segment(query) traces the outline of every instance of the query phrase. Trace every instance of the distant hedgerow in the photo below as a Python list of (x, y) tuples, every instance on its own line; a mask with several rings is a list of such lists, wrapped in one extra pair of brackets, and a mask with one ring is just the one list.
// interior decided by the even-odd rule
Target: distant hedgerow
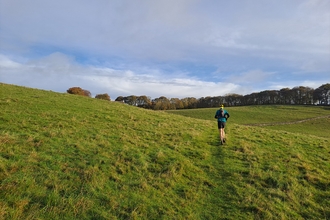
[(104, 94), (97, 94), (95, 97), (95, 98), (100, 99), (106, 100), (110, 101), (111, 100), (109, 95), (106, 93)]

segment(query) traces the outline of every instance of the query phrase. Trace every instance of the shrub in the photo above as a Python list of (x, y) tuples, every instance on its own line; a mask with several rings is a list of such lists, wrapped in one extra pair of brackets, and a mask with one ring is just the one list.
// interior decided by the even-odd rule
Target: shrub
[(124, 101), (124, 97), (122, 96), (120, 96), (116, 98), (115, 101), (122, 102)]
[(83, 90), (84, 92), (84, 96), (92, 97), (91, 96), (91, 92), (87, 90)]
[(104, 94), (97, 94), (95, 97), (95, 98), (100, 99), (106, 100), (110, 101), (110, 96), (106, 93)]
[(67, 93), (72, 94), (86, 96), (91, 97), (91, 95), (90, 91), (82, 89), (83, 88), (77, 87), (72, 87), (68, 89), (67, 92)]

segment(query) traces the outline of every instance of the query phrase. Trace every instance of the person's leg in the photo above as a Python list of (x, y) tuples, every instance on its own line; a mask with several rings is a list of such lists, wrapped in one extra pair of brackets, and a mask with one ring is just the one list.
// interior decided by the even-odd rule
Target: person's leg
[(224, 142), (225, 135), (224, 131), (225, 123), (223, 122), (218, 122), (219, 136), (221, 144), (225, 143)]
[(226, 139), (225, 133), (225, 129), (223, 128), (221, 128), (221, 133), (220, 138), (224, 143), (225, 141), (225, 137)]
[(219, 134), (220, 142), (222, 140), (221, 137), (221, 123), (222, 122), (218, 121), (218, 126)]
[(223, 127), (222, 129), (222, 139), (224, 143), (226, 138), (225, 132), (225, 129)]
[(223, 139), (224, 141), (224, 130), (222, 126), (220, 129), (220, 141), (222, 145), (224, 143)]
[(224, 143), (225, 143), (225, 127), (226, 123), (224, 122), (222, 122), (221, 125), (221, 142)]

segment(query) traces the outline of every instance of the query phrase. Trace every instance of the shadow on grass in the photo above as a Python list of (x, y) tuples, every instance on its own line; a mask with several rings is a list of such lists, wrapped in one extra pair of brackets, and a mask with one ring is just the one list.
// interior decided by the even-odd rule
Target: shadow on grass
[(326, 106), (322, 108), (325, 110), (330, 110), (330, 106)]

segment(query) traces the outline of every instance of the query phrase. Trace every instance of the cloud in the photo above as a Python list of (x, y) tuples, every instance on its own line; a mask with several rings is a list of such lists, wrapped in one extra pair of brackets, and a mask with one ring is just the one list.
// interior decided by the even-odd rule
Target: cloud
[(301, 86), (313, 88), (315, 89), (319, 87), (324, 84), (327, 84), (323, 81), (312, 81), (300, 80), (297, 85), (297, 81), (290, 81), (279, 83), (272, 83), (272, 84), (269, 89), (272, 90), (280, 90), (284, 88), (293, 88), (299, 86)]
[(0, 55), (0, 68), (18, 68), (22, 65), (20, 63), (16, 62), (1, 54)]
[(228, 79), (228, 81), (235, 81), (236, 83), (243, 84), (254, 84), (266, 81), (273, 81), (269, 79), (274, 76), (275, 72), (267, 72), (260, 70), (251, 70), (251, 71), (240, 73), (234, 76), (230, 76)]
[(255, 55), (263, 56), (271, 51), (285, 51), (285, 54), (278, 52), (278, 57), (294, 54), (298, 51), (314, 48), (315, 52), (319, 51), (329, 53), (326, 45), (330, 46), (329, 38), (329, 13), (325, 9), (330, 4), (325, 1), (304, 1), (300, 4), (294, 3), (274, 3), (258, 1), (258, 4), (236, 3), (205, 1), (152, 1), (146, 0), (137, 2), (127, 1), (98, 1), (98, 3), (81, 2), (76, 0), (63, 2), (59, 1), (49, 2), (28, 0), (23, 3), (12, 1), (2, 1), (1, 5), (7, 10), (1, 11), (1, 28), (5, 31), (3, 37), (9, 34), (15, 44), (19, 42), (23, 46), (31, 48), (37, 44), (52, 45), (60, 48), (64, 47), (73, 50), (89, 51), (95, 54), (122, 56), (138, 59), (175, 60), (187, 60), (194, 59), (195, 54), (190, 51), (199, 51), (204, 56), (198, 56), (200, 62), (207, 60), (212, 55), (220, 56), (224, 53), (241, 53), (241, 50), (249, 51)]
[[(0, 53), (4, 55), (0, 59), (2, 67), (1, 79), (15, 84), (30, 85), (39, 88), (65, 92), (67, 88), (78, 84), (94, 93), (107, 92), (116, 95), (144, 94), (151, 96), (165, 95), (177, 97), (188, 96), (196, 97), (236, 92), (240, 94), (258, 90), (268, 89), (286, 82), (295, 82), (298, 86), (302, 81), (328, 82), (330, 69), (330, 11), (330, 0), (294, 0), (290, 1), (280, 0), (275, 2), (256, 0), (249, 1), (177, 0), (143, 0), (139, 1), (113, 0), (81, 1), (77, 0), (61, 1), (26, 0), (21, 2), (15, 1), (0, 0)], [(48, 83), (57, 79), (59, 83)]]
[(173, 77), (169, 78), (164, 74), (152, 74), (160, 72), (157, 70), (149, 70), (151, 73), (143, 72), (136, 72), (133, 70), (121, 70), (109, 68), (92, 66), (84, 66), (76, 62), (72, 57), (59, 53), (54, 53), (49, 56), (19, 64), (12, 61), (4, 55), (0, 56), (1, 81), (12, 84), (17, 84), (30, 87), (38, 88), (60, 92), (64, 92), (71, 87), (77, 86), (90, 91), (93, 95), (107, 93), (114, 99), (119, 96), (140, 95), (146, 95), (152, 98), (163, 96), (171, 98), (175, 98), (213, 96), (223, 95), (236, 90), (239, 86), (232, 83), (212, 82), (202, 81), (197, 79), (183, 78), (178, 73), (178, 77)]

